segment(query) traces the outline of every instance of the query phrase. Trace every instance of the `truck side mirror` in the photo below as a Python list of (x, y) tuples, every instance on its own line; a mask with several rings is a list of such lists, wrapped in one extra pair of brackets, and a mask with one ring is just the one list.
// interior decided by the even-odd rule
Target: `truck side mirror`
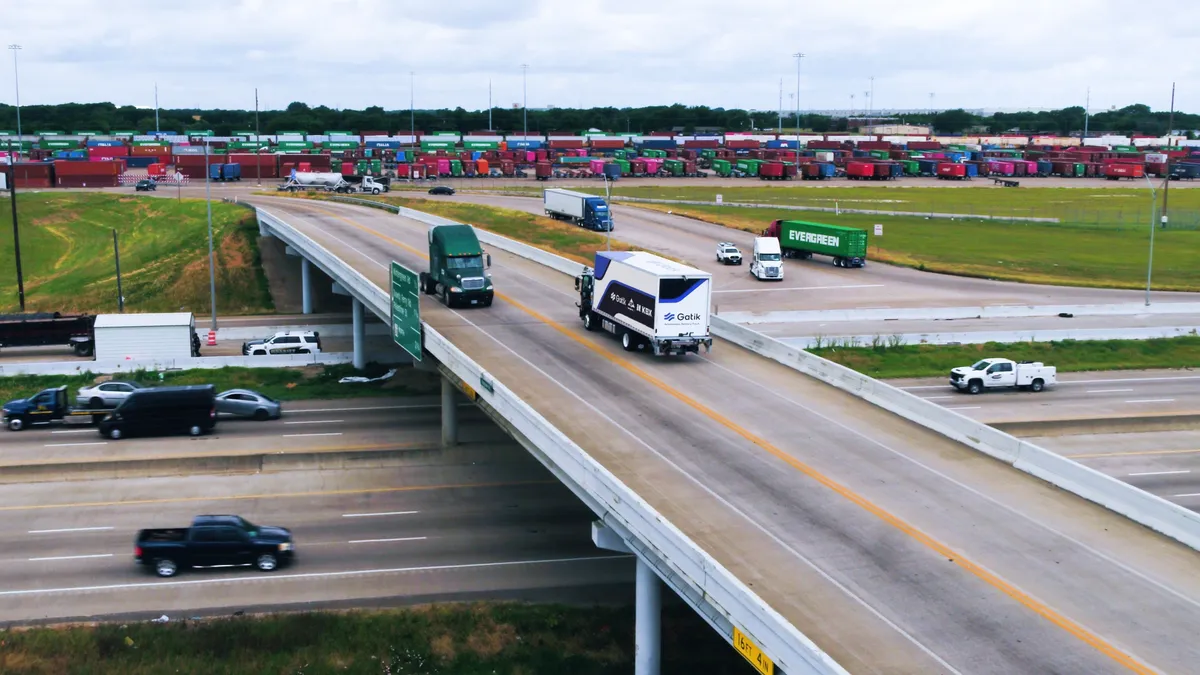
[(581, 279), (580, 277), (576, 277), (574, 286), (576, 291), (579, 291), (581, 286)]
[(485, 259), (486, 261), (486, 267), (489, 268), (492, 266), (492, 259), (490, 254), (491, 253), (487, 254)]

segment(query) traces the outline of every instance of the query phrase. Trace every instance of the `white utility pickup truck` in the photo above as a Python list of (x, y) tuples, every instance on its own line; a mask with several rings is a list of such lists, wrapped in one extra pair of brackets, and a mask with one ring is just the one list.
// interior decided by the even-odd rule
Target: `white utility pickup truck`
[(717, 261), (725, 264), (742, 265), (742, 255), (739, 249), (733, 243), (727, 242), (721, 242), (717, 244), (716, 255)]
[(952, 368), (950, 376), (950, 384), (960, 391), (977, 394), (986, 389), (1015, 387), (1038, 392), (1056, 383), (1056, 367), (1046, 366), (1040, 362), (1017, 362), (1001, 358), (991, 358), (981, 360), (971, 366)]

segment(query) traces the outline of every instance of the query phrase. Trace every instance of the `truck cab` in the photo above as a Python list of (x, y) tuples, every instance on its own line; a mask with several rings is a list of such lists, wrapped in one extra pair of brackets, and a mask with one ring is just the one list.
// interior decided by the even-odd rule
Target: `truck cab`
[(472, 226), (463, 224), (433, 226), (428, 232), (430, 271), (420, 273), (421, 290), (426, 294), (438, 296), (446, 306), (452, 308), (459, 305), (489, 307), (493, 301), (494, 289), (490, 273), (491, 257), (484, 253)]
[(761, 280), (781, 280), (785, 277), (782, 265), (782, 254), (779, 239), (771, 237), (756, 237), (754, 241), (753, 256), (750, 271), (752, 275)]
[(112, 409), (106, 406), (95, 410), (75, 410), (69, 405), (67, 387), (63, 386), (45, 389), (30, 397), (8, 401), (0, 409), (0, 420), (10, 431), (20, 431), (32, 425), (45, 425), (72, 419), (86, 419), (90, 417), (93, 423), (99, 422)]
[(1017, 362), (1002, 358), (990, 358), (981, 360), (970, 366), (953, 368), (950, 375), (950, 384), (960, 391), (977, 394), (985, 389), (1012, 388), (1028, 389), (1034, 392), (1042, 392), (1045, 387), (1056, 384), (1056, 368), (1047, 366), (1040, 362)]
[(584, 210), (583, 227), (597, 231), (610, 231), (613, 229), (612, 224), (612, 217), (608, 206), (604, 199), (600, 197), (592, 197), (584, 200)]

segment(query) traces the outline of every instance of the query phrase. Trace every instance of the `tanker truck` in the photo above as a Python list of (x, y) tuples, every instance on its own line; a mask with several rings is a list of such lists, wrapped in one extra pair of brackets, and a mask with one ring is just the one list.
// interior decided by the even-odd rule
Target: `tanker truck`
[(341, 173), (298, 172), (293, 170), (287, 180), (276, 189), (291, 192), (302, 191), (322, 191), (343, 193), (352, 187), (344, 179)]

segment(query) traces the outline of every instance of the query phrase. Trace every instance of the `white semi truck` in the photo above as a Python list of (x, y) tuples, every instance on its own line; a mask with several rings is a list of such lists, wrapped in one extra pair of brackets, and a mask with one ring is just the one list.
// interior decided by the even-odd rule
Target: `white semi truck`
[(784, 277), (784, 271), (782, 265), (782, 252), (778, 238), (764, 237), (756, 237), (753, 246), (753, 255), (750, 267), (750, 273), (756, 278), (762, 280), (777, 280), (782, 281)]
[(981, 360), (970, 366), (953, 368), (950, 375), (950, 384), (960, 391), (977, 394), (985, 389), (1000, 388), (1014, 388), (1028, 389), (1034, 392), (1040, 392), (1046, 387), (1056, 384), (1056, 368), (1039, 362), (1017, 362), (1002, 358), (990, 358)]
[(292, 192), (301, 191), (321, 191), (343, 193), (352, 193), (357, 192), (375, 194), (379, 194), (388, 190), (387, 186), (375, 181), (371, 176), (363, 176), (360, 183), (349, 183), (340, 173), (322, 172), (303, 172), (293, 171), (286, 181), (278, 187), (279, 190)]
[(594, 270), (585, 268), (584, 273), (576, 279), (576, 290), (580, 292), (579, 313), (586, 330), (604, 330), (618, 336), (626, 352), (649, 348), (655, 356), (697, 353), (702, 345), (706, 352), (711, 349), (712, 339), (709, 330), (712, 283), (709, 273), (645, 252), (596, 252)]
[(588, 229), (599, 231), (611, 231), (613, 227), (611, 212), (603, 197), (564, 189), (544, 189), (544, 209), (549, 217), (574, 223)]

